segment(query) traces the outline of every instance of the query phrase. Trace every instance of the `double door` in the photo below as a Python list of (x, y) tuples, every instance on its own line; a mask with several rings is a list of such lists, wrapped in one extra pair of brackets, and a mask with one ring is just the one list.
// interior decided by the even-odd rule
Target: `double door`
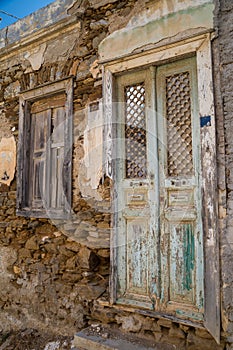
[(181, 318), (188, 318), (201, 321), (203, 317), (203, 239), (201, 219), (200, 162), (200, 139), (198, 115), (196, 63), (194, 57), (157, 67), (153, 66), (142, 70), (121, 75), (116, 78), (116, 107), (115, 128), (116, 132), (115, 175), (116, 183), (114, 191), (114, 279), (115, 303), (128, 305), (175, 315)]

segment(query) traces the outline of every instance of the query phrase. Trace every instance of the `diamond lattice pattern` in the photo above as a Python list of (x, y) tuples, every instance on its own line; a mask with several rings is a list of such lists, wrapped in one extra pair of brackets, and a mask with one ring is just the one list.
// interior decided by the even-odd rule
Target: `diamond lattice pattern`
[(146, 168), (146, 132), (145, 109), (145, 87), (143, 82), (138, 84), (125, 87), (125, 101), (126, 105), (125, 120), (125, 142), (126, 170), (126, 178), (145, 178), (147, 173)]
[(190, 79), (189, 72), (183, 72), (178, 74), (173, 75), (166, 77), (166, 103), (167, 125), (168, 171), (168, 176), (192, 175), (193, 171), (192, 144), (191, 106)]

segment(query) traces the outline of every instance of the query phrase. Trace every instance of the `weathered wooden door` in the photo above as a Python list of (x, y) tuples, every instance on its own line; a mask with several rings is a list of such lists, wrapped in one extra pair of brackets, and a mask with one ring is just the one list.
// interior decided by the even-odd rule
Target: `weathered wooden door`
[(126, 304), (159, 311), (190, 319), (201, 320), (203, 316), (203, 250), (201, 216), (200, 177), (200, 150), (197, 99), (197, 84), (195, 58), (185, 60), (122, 75), (116, 79), (117, 93), (117, 101), (115, 127), (116, 133), (115, 175), (116, 183), (114, 194), (115, 198), (114, 258), (115, 290), (115, 301), (120, 304)]

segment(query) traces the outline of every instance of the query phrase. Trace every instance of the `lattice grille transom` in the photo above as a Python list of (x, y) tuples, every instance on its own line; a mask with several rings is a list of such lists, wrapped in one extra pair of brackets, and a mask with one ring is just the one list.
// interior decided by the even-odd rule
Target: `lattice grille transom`
[(191, 103), (190, 80), (189, 71), (177, 74), (166, 77), (166, 105), (167, 127), (168, 174), (169, 176), (190, 175), (193, 173), (192, 141)]
[(144, 83), (141, 83), (125, 87), (125, 101), (126, 105), (125, 120), (125, 144), (126, 152), (125, 150), (126, 162), (126, 178), (145, 178), (147, 173), (146, 166), (146, 131), (145, 108), (145, 88)]

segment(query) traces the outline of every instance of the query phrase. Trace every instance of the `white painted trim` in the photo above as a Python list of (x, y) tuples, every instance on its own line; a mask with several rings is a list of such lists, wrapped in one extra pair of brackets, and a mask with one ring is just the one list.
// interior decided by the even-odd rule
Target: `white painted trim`
[(169, 45), (165, 45), (157, 48), (133, 55), (115, 60), (111, 62), (103, 63), (105, 70), (109, 70), (112, 74), (123, 72), (130, 69), (146, 67), (144, 66), (154, 64), (158, 65), (171, 59), (178, 58), (183, 56), (197, 52), (203, 44), (209, 37), (209, 33), (205, 33), (207, 34), (200, 35), (174, 43)]
[(218, 209), (216, 198), (217, 185), (216, 146), (216, 136), (215, 115), (213, 91), (212, 65), (211, 54), (211, 43), (209, 36), (203, 43), (197, 51), (198, 90), (199, 92), (199, 108), (200, 118), (208, 117), (210, 121), (208, 125), (202, 125), (201, 130), (201, 148), (202, 170), (202, 187), (203, 215), (205, 254), (207, 258), (205, 261), (205, 318), (204, 324), (208, 330), (214, 337), (217, 342), (220, 343), (220, 294), (219, 271), (219, 250), (217, 213)]

